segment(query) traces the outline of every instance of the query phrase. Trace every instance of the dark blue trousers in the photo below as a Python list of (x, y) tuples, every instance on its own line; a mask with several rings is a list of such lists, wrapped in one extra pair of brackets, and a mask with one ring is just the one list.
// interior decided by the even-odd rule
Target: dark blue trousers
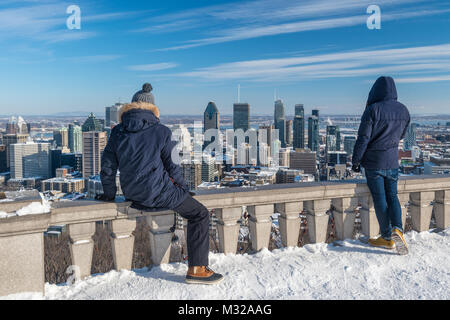
[(209, 244), (209, 228), (210, 214), (206, 207), (196, 200), (189, 194), (186, 199), (178, 206), (173, 210), (179, 214), (184, 218), (188, 220), (187, 229), (187, 238), (188, 262), (189, 266), (208, 266)]
[(392, 228), (397, 228), (401, 231), (403, 231), (401, 215), (401, 208), (397, 193), (398, 169), (374, 170), (365, 169), (365, 173), (369, 189), (373, 198), (374, 206), (378, 222), (379, 222), (381, 236), (387, 240), (391, 239)]

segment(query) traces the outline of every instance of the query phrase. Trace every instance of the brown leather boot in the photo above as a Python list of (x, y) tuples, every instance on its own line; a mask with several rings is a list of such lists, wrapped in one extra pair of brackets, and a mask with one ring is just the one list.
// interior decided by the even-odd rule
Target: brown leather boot
[(215, 284), (220, 282), (223, 280), (223, 276), (220, 274), (216, 273), (206, 266), (193, 266), (188, 268), (188, 271), (186, 277), (185, 282), (191, 284)]

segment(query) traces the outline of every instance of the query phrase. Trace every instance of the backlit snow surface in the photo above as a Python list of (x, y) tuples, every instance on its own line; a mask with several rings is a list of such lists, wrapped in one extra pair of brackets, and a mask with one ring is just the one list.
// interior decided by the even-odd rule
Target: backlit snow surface
[(272, 251), (264, 250), (254, 255), (236, 255), (210, 254), (210, 262), (213, 269), (224, 274), (226, 278), (221, 284), (214, 286), (188, 285), (183, 282), (187, 266), (181, 263), (174, 263), (147, 270), (121, 271), (92, 276), (71, 286), (46, 284), (46, 296), (28, 293), (2, 297), (10, 299), (206, 299), (450, 299), (450, 229), (439, 232), (410, 232), (405, 235), (411, 251), (408, 256), (397, 256), (395, 252), (371, 247), (357, 240), (346, 240), (338, 246), (331, 244), (317, 244), (307, 245), (302, 248), (286, 248)]

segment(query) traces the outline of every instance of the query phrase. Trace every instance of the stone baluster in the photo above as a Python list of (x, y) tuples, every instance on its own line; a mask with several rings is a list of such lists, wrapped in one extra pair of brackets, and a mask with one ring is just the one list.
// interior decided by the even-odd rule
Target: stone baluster
[(235, 254), (237, 250), (237, 246), (240, 226), (237, 221), (241, 218), (242, 212), (242, 207), (234, 207), (232, 208), (226, 208), (216, 209), (215, 212), (218, 219), (217, 227), (219, 239), (219, 251), (226, 254), (231, 253)]
[(170, 254), (171, 242), (173, 235), (170, 230), (173, 225), (174, 221), (174, 215), (172, 211), (161, 211), (159, 212), (155, 212), (147, 215), (146, 219), (148, 224), (150, 228), (149, 234), (150, 240), (150, 249), (152, 264), (157, 265), (169, 263)]
[(92, 260), (94, 243), (92, 237), (95, 233), (95, 222), (88, 222), (86, 223), (70, 224), (68, 227), (68, 231), (70, 239), (69, 245), (72, 261), (72, 265), (78, 268), (80, 280), (90, 275), (91, 273)]
[(407, 209), (406, 205), (408, 204), (409, 200), (409, 193), (402, 193), (397, 195), (401, 206), (402, 218), (402, 224), (403, 228), (405, 228), (406, 222), (407, 213)]
[(444, 229), (450, 227), (450, 190), (444, 190), (440, 191), (436, 191), (435, 197), (434, 210), (437, 228)]
[(330, 209), (330, 200), (309, 200), (304, 202), (304, 206), (306, 213), (308, 227), (309, 239), (311, 243), (317, 243), (326, 242), (327, 232), (329, 217), (326, 212)]
[(355, 210), (359, 203), (358, 198), (335, 198), (337, 199), (332, 199), (333, 215), (335, 226), (335, 230), (337, 240), (351, 239), (353, 236), (354, 226), (356, 213)]
[(284, 203), (276, 204), (276, 210), (280, 215), (278, 220), (281, 234), (282, 244), (287, 247), (290, 246), (297, 246), (300, 230), (300, 224), (301, 220), (299, 216), (303, 209), (303, 202), (290, 202), (288, 203)]
[(112, 247), (113, 254), (114, 266), (116, 270), (120, 270), (125, 269), (130, 270), (132, 266), (133, 251), (134, 245), (134, 237), (132, 233), (136, 228), (136, 219), (128, 220), (129, 219), (110, 220), (110, 226), (111, 232), (110, 236)]
[(252, 247), (253, 250), (257, 251), (263, 248), (268, 248), (270, 240), (272, 222), (271, 217), (274, 212), (274, 204), (264, 205), (248, 206), (247, 208), (249, 215), (249, 225)]
[(367, 195), (362, 198), (361, 203), (362, 206), (360, 210), (361, 225), (362, 233), (366, 236), (371, 238), (377, 236), (380, 232), (379, 224), (377, 219), (375, 210), (372, 195)]
[(435, 196), (435, 192), (414, 192), (410, 194), (410, 211), (412, 219), (412, 226), (414, 230), (420, 232), (429, 230), (433, 207), (432, 202)]

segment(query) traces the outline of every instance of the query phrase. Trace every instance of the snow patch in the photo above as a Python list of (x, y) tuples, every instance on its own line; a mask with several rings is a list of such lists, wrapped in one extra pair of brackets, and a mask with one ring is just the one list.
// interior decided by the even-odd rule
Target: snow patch
[(175, 263), (156, 266), (149, 269), (114, 271), (89, 277), (72, 285), (45, 285), (45, 296), (27, 293), (4, 297), (9, 299), (168, 299), (172, 300), (201, 299), (237, 300), (244, 299), (394, 299), (450, 299), (450, 274), (447, 269), (450, 264), (450, 228), (440, 232), (432, 231), (419, 233), (412, 231), (405, 235), (410, 251), (408, 256), (399, 256), (393, 251), (372, 247), (357, 240), (340, 241), (340, 245), (328, 244), (311, 244), (301, 248), (297, 247), (284, 248), (271, 251), (264, 249), (255, 254), (218, 254), (210, 253), (210, 265), (212, 269), (225, 275), (225, 281), (215, 286), (189, 285), (184, 282), (187, 267), (186, 263)]

